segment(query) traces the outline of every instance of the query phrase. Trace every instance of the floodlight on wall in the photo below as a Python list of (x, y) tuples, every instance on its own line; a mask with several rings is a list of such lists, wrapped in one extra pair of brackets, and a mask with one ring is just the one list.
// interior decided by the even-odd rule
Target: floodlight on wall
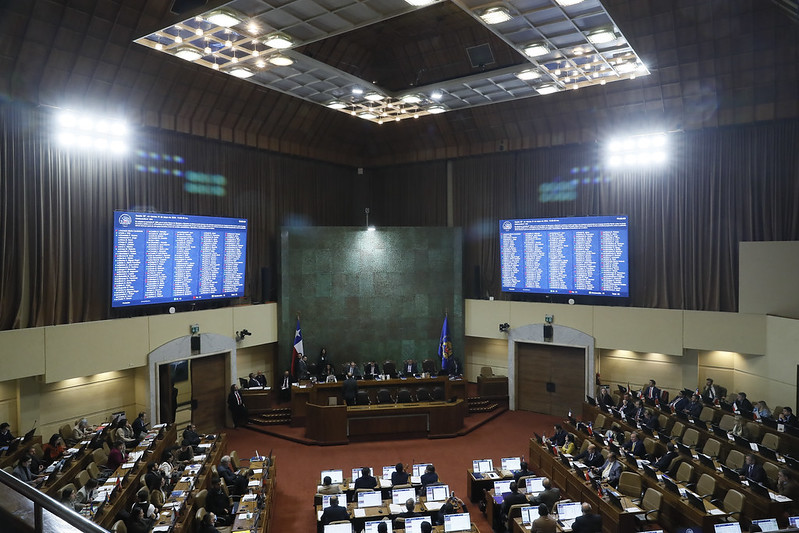
[(206, 18), (207, 21), (217, 26), (228, 28), (240, 23), (242, 19), (242, 17), (230, 10), (222, 9), (210, 13)]
[(264, 39), (264, 44), (272, 48), (279, 49), (285, 49), (290, 48), (293, 44), (293, 40), (288, 35), (278, 32), (270, 34)]
[(616, 168), (623, 167), (633, 167), (654, 166), (664, 164), (668, 157), (668, 136), (664, 133), (636, 135), (629, 137), (618, 137), (606, 143), (605, 150), (605, 161), (608, 167)]
[(492, 25), (502, 23), (512, 19), (512, 16), (509, 10), (503, 6), (494, 6), (486, 9), (479, 13), (480, 19), (487, 24)]
[(529, 57), (539, 57), (548, 54), (550, 51), (548, 46), (544, 43), (534, 43), (529, 45), (524, 48), (524, 53)]
[(176, 56), (187, 61), (195, 61), (203, 57), (203, 53), (198, 49), (194, 47), (188, 46), (184, 46), (176, 49), (175, 56)]

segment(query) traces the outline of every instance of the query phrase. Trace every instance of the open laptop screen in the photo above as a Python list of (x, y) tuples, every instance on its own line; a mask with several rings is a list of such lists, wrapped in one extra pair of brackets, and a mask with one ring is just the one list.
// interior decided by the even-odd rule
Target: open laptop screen
[[(362, 468), (364, 467), (359, 467), (357, 468), (353, 468), (352, 471), (352, 478), (351, 476), (352, 481), (356, 480), (360, 478), (362, 474)], [(369, 467), (369, 472), (373, 477), (374, 473), (373, 468)]]
[(473, 460), (473, 471), (480, 473), (489, 472), (493, 470), (493, 459), (482, 459), (480, 460)]
[(772, 531), (778, 531), (779, 527), (777, 523), (776, 518), (769, 518), (765, 519), (758, 519), (752, 520), (752, 524), (755, 524), (759, 526), (763, 532)]
[(430, 463), (422, 463), (418, 464), (414, 464), (413, 467), (412, 476), (419, 477), (423, 475), (425, 473), (426, 467), (430, 465)]
[(331, 478), (332, 483), (339, 484), (343, 483), (343, 470), (323, 470), (321, 473), (320, 482), (323, 482), (325, 477), (328, 476)]
[(469, 513), (458, 513), (456, 514), (450, 514), (445, 516), (444, 527), (445, 532), (471, 531), (471, 522)]
[(494, 494), (498, 496), (508, 492), (510, 492), (510, 485), (512, 482), (512, 480), (503, 480), (501, 481), (494, 481)]
[(387, 526), (387, 533), (391, 533), (393, 532), (392, 528), (392, 524), (390, 520), (381, 521), (369, 521), (365, 522), (365, 526), (364, 533), (378, 533), (378, 525), (384, 522)]
[(426, 501), (443, 501), (447, 499), (449, 495), (449, 485), (435, 485), (431, 486), (426, 486)]
[(405, 519), (405, 533), (422, 533), (421, 526), (424, 521), (431, 522), (431, 518), (424, 516), (422, 517), (413, 517)]
[(322, 495), (322, 508), (325, 509), (330, 506), (330, 499), (335, 496), (338, 496), (336, 495), (330, 495), (324, 494), (326, 495)]
[(522, 521), (525, 526), (530, 526), (534, 520), (540, 517), (537, 506), (529, 506), (521, 508), (521, 515)]
[(735, 522), (728, 522), (724, 523), (714, 524), (714, 529), (715, 533), (741, 533), (741, 528), (739, 523)]
[(582, 514), (582, 502), (568, 502), (564, 503), (557, 503), (557, 512), (559, 520), (568, 520), (576, 518)]
[(396, 505), (403, 505), (408, 501), (406, 500), (413, 498), (414, 500), (416, 496), (415, 489), (411, 488), (405, 488), (401, 489), (392, 489), (392, 503)]
[(383, 475), (382, 473), (382, 478), (387, 480), (391, 480), (392, 475), (396, 470), (396, 465), (391, 465), (389, 466), (383, 466), (382, 469)]
[(792, 516), (788, 518), (788, 523), (789, 527), (792, 527), (799, 528), (799, 516)]
[(544, 477), (536, 477), (532, 478), (526, 478), (526, 493), (530, 494), (543, 492), (545, 489), (543, 483)]
[(369, 491), (365, 492), (357, 492), (358, 500), (358, 508), (373, 507), (377, 507), (382, 505), (382, 496), (380, 491)]
[(510, 458), (502, 458), (501, 460), (502, 470), (515, 471), (521, 470), (521, 457), (512, 457)]
[(340, 524), (329, 524), (324, 526), (323, 533), (353, 533), (352, 524), (350, 523), (342, 523)]

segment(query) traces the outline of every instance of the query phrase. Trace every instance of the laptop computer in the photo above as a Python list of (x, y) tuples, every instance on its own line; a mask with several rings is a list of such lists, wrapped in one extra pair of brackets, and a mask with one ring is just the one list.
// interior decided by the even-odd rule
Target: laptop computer
[(559, 502), (557, 505), (558, 524), (565, 529), (571, 529), (575, 519), (582, 514), (582, 502)]
[(417, 464), (414, 464), (412, 468), (412, 476), (415, 477), (420, 477), (425, 473), (427, 466), (431, 466), (431, 463), (421, 463)]
[(613, 489), (609, 489), (604, 492), (607, 496), (610, 503), (620, 509), (623, 509), (623, 505), (621, 499), (621, 494), (617, 493)]
[(414, 488), (402, 488), (400, 489), (393, 489), (391, 495), (392, 493), (392, 504), (404, 506), (408, 499), (416, 499), (416, 493)]
[(667, 490), (680, 496), (681, 496), (677, 483), (666, 475), (662, 475), (662, 480)]
[(752, 524), (760, 526), (760, 527), (763, 532), (772, 531), (777, 531), (780, 529), (777, 523), (776, 518), (768, 518), (764, 519), (756, 519), (752, 520)]
[(331, 482), (335, 484), (339, 484), (343, 483), (343, 471), (339, 469), (340, 470), (325, 470), (321, 471), (320, 482), (321, 483), (323, 482), (325, 477), (329, 476), (331, 478)]
[(473, 460), (473, 472), (484, 473), (489, 472), (494, 470), (493, 463), (493, 459), (482, 459), (478, 460)]
[(501, 469), (504, 471), (508, 471), (514, 473), (521, 470), (521, 465), (522, 457), (510, 457), (508, 458), (501, 458)]
[(586, 399), (589, 405), (594, 406), (598, 405), (597, 404), (595, 399), (589, 395), (586, 395)]
[(445, 515), (444, 520), (444, 529), (445, 533), (467, 531), (471, 531), (471, 522), (469, 513), (455, 513), (453, 514)]
[(671, 436), (661, 431), (662, 432), (658, 432), (658, 439), (662, 442), (667, 444), (671, 442)]
[(704, 513), (706, 512), (705, 502), (697, 495), (689, 491), (686, 491), (686, 495), (690, 504), (699, 510)]
[(678, 449), (678, 451), (682, 454), (690, 456), (692, 455), (692, 451), (690, 447), (680, 442), (677, 442), (676, 445)]
[(325, 494), (323, 495), (322, 496), (322, 508), (323, 510), (330, 506), (330, 502), (331, 498), (339, 495), (331, 495)]
[(392, 475), (396, 470), (396, 465), (389, 465), (387, 466), (383, 466), (382, 469), (382, 478), (387, 480), (391, 480)]
[(571, 469), (571, 462), (569, 458), (562, 454), (560, 454), (559, 457), (561, 461), (566, 467), (566, 468)]
[(758, 452), (763, 456), (769, 459), (773, 460), (777, 460), (777, 455), (776, 450), (766, 447), (762, 445), (758, 445)]
[(717, 533), (742, 533), (742, 531), (739, 522), (726, 522), (714, 524), (714, 532)]
[(791, 527), (795, 528), (799, 528), (799, 516), (792, 516), (788, 518), (788, 526)]
[(29, 441), (33, 438), (36, 429), (34, 426), (34, 428), (27, 432), (25, 434), (22, 439), (22, 442), (25, 443)]
[(357, 503), (359, 508), (378, 507), (383, 505), (382, 499), (382, 495), (380, 491), (367, 491), (363, 492), (357, 492)]
[(767, 500), (770, 500), (770, 494), (768, 488), (762, 484), (751, 480), (749, 482), (749, 488), (756, 494), (762, 497)]
[(337, 524), (331, 524), (325, 525), (323, 529), (323, 533), (353, 533), (353, 527), (351, 523), (341, 523)]
[(700, 453), (699, 452), (698, 457), (700, 464), (712, 469), (715, 469), (715, 465), (712, 458), (706, 454)]
[(537, 443), (541, 445), (543, 444), (543, 438), (536, 432), (534, 432), (534, 437)]
[(534, 521), (540, 517), (537, 506), (529, 506), (521, 508), (521, 517), (523, 525), (527, 527), (530, 527)]
[(766, 426), (773, 429), (776, 429), (777, 425), (777, 421), (775, 419), (771, 418), (761, 418), (762, 423)]
[(426, 487), (426, 501), (429, 502), (435, 501), (438, 502), (443, 502), (448, 498), (450, 493), (449, 485), (432, 485)]
[[(352, 475), (351, 480), (354, 481), (358, 479), (362, 476), (362, 469), (365, 467), (356, 467), (351, 470)], [(373, 467), (369, 467), (369, 473), (372, 477), (374, 474)]]
[(712, 430), (714, 434), (715, 435), (724, 439), (728, 439), (727, 432), (716, 425), (712, 425)]
[(387, 533), (393, 533), (391, 520), (378, 520), (376, 521), (369, 521), (365, 522), (365, 526), (364, 533), (378, 533), (378, 528), (381, 523), (385, 523), (387, 526)]
[(531, 478), (528, 478), (525, 480), (526, 484), (526, 493), (536, 495), (544, 491), (545, 489), (543, 483), (544, 477), (535, 477)]
[(510, 480), (503, 480), (499, 481), (494, 481), (494, 492), (495, 496), (499, 496), (504, 494), (510, 492), (510, 484), (514, 481)]
[(720, 466), (724, 475), (729, 479), (735, 481), (739, 483), (741, 482), (739, 473), (723, 464)]
[(643, 464), (642, 466), (645, 474), (646, 476), (651, 478), (657, 481), (658, 480), (658, 476), (656, 472), (651, 466), (647, 464)]
[(426, 521), (432, 523), (430, 517), (423, 516), (421, 517), (411, 517), (405, 519), (405, 533), (422, 533), (421, 524)]
[(746, 448), (750, 448), (750, 441), (738, 435), (733, 435), (733, 438), (736, 444), (742, 447)]

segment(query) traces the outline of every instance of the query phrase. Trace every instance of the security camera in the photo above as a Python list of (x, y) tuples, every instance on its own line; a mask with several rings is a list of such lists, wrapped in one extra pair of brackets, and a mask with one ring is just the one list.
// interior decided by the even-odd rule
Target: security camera
[(241, 341), (247, 336), (251, 335), (251, 331), (250, 333), (247, 329), (242, 329), (241, 331), (237, 331), (236, 334), (236, 341)]
[(499, 326), (499, 331), (504, 333), (508, 331), (510, 327), (509, 323), (500, 323)]

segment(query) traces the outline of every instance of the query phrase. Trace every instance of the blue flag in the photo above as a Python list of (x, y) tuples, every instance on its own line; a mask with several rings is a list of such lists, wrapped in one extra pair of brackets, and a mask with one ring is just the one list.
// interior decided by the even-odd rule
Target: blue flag
[(450, 340), (450, 335), (448, 325), (448, 317), (445, 315), (438, 348), (438, 355), (441, 359), (441, 369), (446, 371), (448, 361), (452, 354), (452, 344)]

